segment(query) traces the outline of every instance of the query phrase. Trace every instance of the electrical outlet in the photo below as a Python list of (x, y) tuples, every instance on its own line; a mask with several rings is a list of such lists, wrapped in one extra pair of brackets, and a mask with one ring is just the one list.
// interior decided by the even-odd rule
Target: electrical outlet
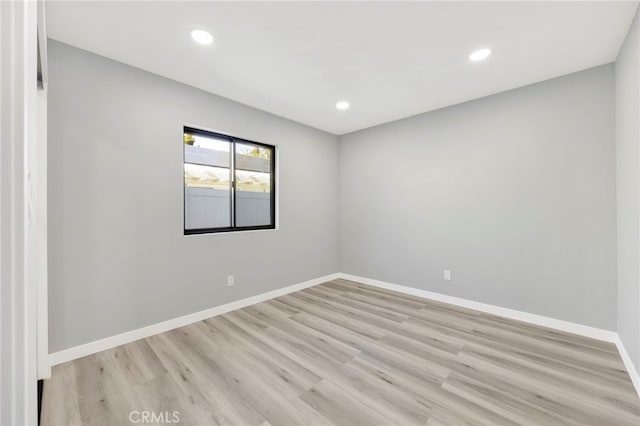
[(449, 270), (444, 270), (444, 280), (450, 281), (451, 279), (451, 271)]
[(234, 286), (235, 284), (234, 280), (234, 276), (232, 275), (228, 275), (227, 280), (227, 286)]

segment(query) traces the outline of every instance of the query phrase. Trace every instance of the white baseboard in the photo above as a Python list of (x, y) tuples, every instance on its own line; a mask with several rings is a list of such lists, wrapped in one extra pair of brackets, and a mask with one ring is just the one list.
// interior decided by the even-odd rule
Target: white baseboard
[(50, 354), (49, 359), (51, 366), (66, 362), (112, 348), (187, 325), (235, 310), (271, 299), (333, 280), (337, 278), (339, 274), (332, 274), (307, 281), (240, 300), (162, 322), (77, 346)]
[(344, 279), (398, 292), (467, 308), (508, 318), (558, 330), (609, 342), (615, 344), (637, 393), (640, 397), (640, 376), (617, 332), (611, 331), (547, 317), (469, 300), (405, 286), (339, 272), (338, 277)]
[(631, 359), (617, 333), (615, 332), (556, 319), (470, 300), (363, 277), (342, 273), (335, 273), (304, 282), (201, 311), (81, 345), (50, 354), (49, 359), (51, 366), (66, 362), (151, 336), (258, 303), (297, 291), (318, 285), (339, 278), (415, 296), (463, 307), (537, 325), (609, 342), (615, 343), (636, 390), (640, 397), (640, 377)]
[(353, 281), (406, 294), (446, 303), (529, 323), (559, 330), (604, 341), (615, 343), (617, 338), (617, 332), (597, 328), (525, 312), (483, 303), (415, 288), (348, 274), (338, 273), (339, 278)]
[(640, 376), (627, 351), (623, 343), (618, 334), (616, 334), (616, 338), (615, 343), (625, 366), (637, 393), (640, 398)]

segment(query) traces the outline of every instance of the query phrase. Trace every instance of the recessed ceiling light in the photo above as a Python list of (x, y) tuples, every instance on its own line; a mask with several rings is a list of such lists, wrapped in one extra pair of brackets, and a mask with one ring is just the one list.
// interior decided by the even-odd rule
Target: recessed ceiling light
[(485, 48), (477, 50), (470, 54), (469, 59), (474, 62), (483, 60), (487, 58), (491, 55), (491, 49), (487, 48)]
[(203, 44), (207, 45), (212, 43), (213, 41), (213, 36), (208, 31), (201, 29), (193, 29), (190, 34), (193, 40), (201, 44)]
[(340, 110), (345, 110), (349, 108), (350, 106), (350, 104), (346, 101), (341, 101), (336, 104), (336, 108)]

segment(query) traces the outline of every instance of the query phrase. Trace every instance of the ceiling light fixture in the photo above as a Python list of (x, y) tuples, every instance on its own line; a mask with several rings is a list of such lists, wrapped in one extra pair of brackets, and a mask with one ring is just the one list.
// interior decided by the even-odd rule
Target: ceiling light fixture
[(347, 110), (350, 106), (348, 102), (346, 101), (341, 101), (336, 104), (336, 108), (339, 110)]
[(487, 58), (491, 55), (491, 49), (487, 48), (485, 48), (477, 50), (470, 54), (469, 58), (470, 60), (475, 62), (483, 60)]
[(208, 31), (201, 29), (193, 29), (190, 34), (193, 40), (201, 44), (207, 45), (213, 43), (213, 36)]

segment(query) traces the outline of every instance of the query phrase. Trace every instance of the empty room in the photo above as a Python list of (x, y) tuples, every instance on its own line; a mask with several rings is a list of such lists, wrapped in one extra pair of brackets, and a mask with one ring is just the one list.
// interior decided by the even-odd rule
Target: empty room
[(640, 17), (637, 1), (388, 1), (253, 2), (0, 0), (0, 425), (136, 425), (339, 426), (426, 425), (640, 425)]

